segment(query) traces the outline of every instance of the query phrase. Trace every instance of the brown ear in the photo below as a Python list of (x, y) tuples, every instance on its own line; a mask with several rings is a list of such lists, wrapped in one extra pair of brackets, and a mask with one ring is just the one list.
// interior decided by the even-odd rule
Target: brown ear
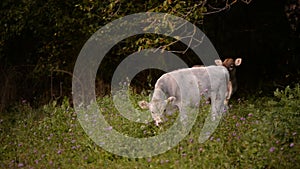
[(222, 60), (218, 59), (215, 60), (216, 65), (221, 66), (223, 65)]
[(241, 58), (237, 58), (235, 61), (235, 66), (239, 66), (241, 64), (242, 60)]
[(149, 109), (149, 103), (145, 101), (139, 101), (138, 104), (140, 107), (140, 108), (145, 109)]

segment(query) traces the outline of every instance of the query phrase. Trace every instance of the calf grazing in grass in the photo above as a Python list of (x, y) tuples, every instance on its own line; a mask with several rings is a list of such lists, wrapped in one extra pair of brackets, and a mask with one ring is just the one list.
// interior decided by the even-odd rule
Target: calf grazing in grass
[(213, 116), (217, 114), (223, 113), (224, 108), (225, 110), (226, 99), (229, 95), (228, 90), (228, 85), (230, 80), (228, 71), (225, 67), (221, 66), (208, 66), (206, 67), (192, 68), (188, 68), (176, 70), (165, 74), (160, 77), (156, 82), (154, 92), (150, 102), (144, 101), (139, 101), (139, 106), (143, 109), (149, 109), (154, 120), (156, 125), (162, 122), (161, 117), (163, 117), (164, 113), (171, 114), (178, 109), (182, 112), (182, 110), (186, 110), (187, 105), (195, 106), (199, 106), (199, 103), (202, 98), (206, 99), (211, 98), (211, 110)]

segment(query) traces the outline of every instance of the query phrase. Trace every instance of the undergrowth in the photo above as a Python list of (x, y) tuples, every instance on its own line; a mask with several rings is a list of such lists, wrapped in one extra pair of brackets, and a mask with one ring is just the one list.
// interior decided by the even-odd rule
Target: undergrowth
[[(300, 168), (300, 136), (300, 86), (296, 84), (294, 88), (287, 87), (282, 90), (275, 90), (274, 97), (248, 98), (242, 98), (230, 101), (230, 109), (225, 114), (217, 129), (205, 143), (201, 144), (197, 141), (206, 113), (204, 107), (190, 133), (176, 146), (162, 154), (148, 158), (139, 158), (135, 159), (118, 156), (106, 151), (92, 141), (83, 130), (77, 119), (77, 114), (66, 99), (62, 104), (58, 105), (54, 102), (35, 109), (25, 102), (19, 104), (7, 112), (2, 112), (0, 118), (0, 168), (117, 168), (193, 168)], [(137, 137), (150, 137), (158, 134), (168, 129), (172, 123), (172, 118), (177, 118), (175, 113), (161, 128), (155, 127), (153, 123), (143, 124), (131, 122), (120, 115), (114, 106), (109, 95), (98, 99), (98, 103), (106, 119), (113, 127), (126, 135)], [(130, 97), (136, 106), (137, 101), (148, 98), (139, 95)]]

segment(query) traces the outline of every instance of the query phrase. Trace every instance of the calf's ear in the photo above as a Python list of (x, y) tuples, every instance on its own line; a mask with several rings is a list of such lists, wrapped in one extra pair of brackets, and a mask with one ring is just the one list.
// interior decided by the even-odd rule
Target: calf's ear
[(175, 102), (176, 98), (177, 97), (172, 96), (168, 98), (167, 101), (168, 104), (173, 104)]
[(220, 66), (224, 65), (222, 63), (222, 60), (218, 59), (215, 60), (216, 65)]
[(239, 66), (241, 64), (242, 60), (241, 58), (237, 58), (235, 61), (235, 66)]
[(139, 101), (138, 104), (140, 107), (140, 108), (145, 109), (149, 109), (149, 103), (145, 101)]

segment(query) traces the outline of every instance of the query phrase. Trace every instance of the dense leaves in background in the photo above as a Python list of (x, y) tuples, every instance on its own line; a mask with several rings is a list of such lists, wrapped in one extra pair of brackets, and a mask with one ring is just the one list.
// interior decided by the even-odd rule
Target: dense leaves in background
[[(162, 12), (166, 12), (184, 17), (189, 20), (201, 22), (203, 17), (201, 13), (206, 7), (199, 7), (202, 1), (162, 1), (154, 0), (145, 2), (139, 1), (127, 1), (117, 0), (111, 1), (75, 0), (68, 0), (64, 1), (56, 0), (43, 1), (31, 0), (16, 1), (4, 0), (1, 7), (1, 24), (0, 31), (1, 37), (0, 42), (1, 48), (0, 48), (1, 94), (1, 103), (0, 107), (17, 98), (35, 99), (36, 101), (40, 97), (53, 99), (64, 94), (70, 94), (71, 74), (76, 58), (81, 48), (87, 39), (98, 29), (102, 26), (113, 20), (129, 14), (148, 11)], [(134, 43), (126, 46), (129, 48), (120, 48), (110, 55), (116, 54), (119, 55), (134, 51), (139, 44)], [(141, 45), (145, 45), (141, 39)]]
[(61, 68), (71, 60), (74, 62), (74, 58), (78, 55), (79, 50), (86, 40), (90, 36), (100, 27), (113, 20), (123, 16), (139, 12), (151, 11), (158, 12), (166, 12), (187, 18), (186, 19), (200, 22), (203, 17), (201, 14), (205, 7), (199, 8), (201, 2), (187, 1), (166, 1), (162, 2), (157, 0), (147, 2), (133, 1), (128, 2), (116, 0), (116, 1), (61, 1), (55, 0), (45, 1), (26, 0), (19, 2), (4, 1), (2, 5), (1, 16), (4, 16), (1, 20), (1, 40), (2, 52), (1, 59), (8, 64), (15, 65), (17, 62), (21, 64), (35, 64), (37, 72), (44, 72), (40, 69), (50, 70)]
[[(298, 10), (297, 2), (291, 0), (286, 3), (267, 0), (263, 2), (252, 2), (248, 4), (249, 0), (231, 1), (216, 0), (207, 2), (199, 0), (195, 1), (168, 0), (162, 1), (157, 0), (145, 1), (106, 0), (102, 1), (90, 0), (50, 0), (46, 1), (34, 0), (3, 0), (1, 4), (0, 37), (0, 110), (6, 105), (14, 101), (24, 99), (35, 102), (46, 102), (50, 99), (57, 99), (64, 95), (70, 95), (72, 70), (78, 53), (85, 42), (97, 29), (113, 20), (133, 13), (149, 11), (158, 12), (164, 12), (185, 18), (201, 28), (210, 38), (221, 56), (228, 57), (243, 57), (245, 62), (240, 72), (255, 80), (258, 79), (249, 73), (253, 66), (257, 66), (257, 59), (261, 59), (256, 70), (255, 74), (262, 73), (261, 79), (268, 78), (274, 67), (279, 68), (271, 78), (275, 77), (280, 70), (286, 71), (278, 76), (283, 76), (293, 77), (298, 74), (295, 70), (299, 54), (296, 45), (299, 41), (296, 15)], [(115, 64), (132, 52), (149, 47), (157, 47), (169, 42), (163, 37), (151, 36), (147, 36), (130, 38), (119, 44), (109, 53), (105, 63), (101, 67), (110, 71), (104, 73), (100, 70), (100, 79), (99, 83), (103, 88), (107, 83), (100, 80), (104, 79), (109, 80)], [(188, 60), (190, 65), (200, 64), (193, 60)], [(265, 66), (271, 59), (273, 66)], [(192, 58), (188, 51), (185, 58)], [(281, 31), (286, 33), (275, 34)], [(240, 87), (249, 85), (245, 84)], [(288, 15), (288, 20), (285, 15)]]

